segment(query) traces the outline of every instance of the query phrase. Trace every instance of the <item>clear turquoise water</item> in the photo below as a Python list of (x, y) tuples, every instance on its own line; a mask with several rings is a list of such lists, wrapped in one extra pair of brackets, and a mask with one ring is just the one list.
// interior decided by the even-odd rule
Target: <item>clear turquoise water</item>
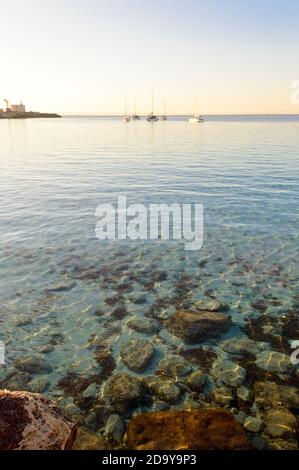
[[(1, 301), (0, 318), (0, 335), (6, 346), (7, 367), (12, 366), (16, 358), (36, 351), (58, 334), (54, 350), (46, 355), (54, 371), (46, 375), (51, 384), (44, 393), (55, 395), (57, 381), (70, 371), (85, 375), (98, 370), (91, 351), (87, 346), (92, 335), (103, 337), (112, 347), (118, 370), (127, 370), (119, 358), (119, 347), (129, 336), (143, 336), (126, 328), (126, 321), (133, 315), (144, 316), (157, 301), (163, 302), (162, 317), (172, 313), (171, 300), (176, 293), (176, 283), (186, 275), (189, 280), (187, 297), (192, 300), (202, 298), (207, 292), (227, 303), (235, 325), (229, 335), (236, 334), (248, 316), (260, 315), (251, 305), (259, 299), (278, 299), (280, 306), (269, 303), (267, 313), (279, 316), (294, 305), (299, 293), (298, 251), (299, 155), (299, 118), (261, 118), (231, 117), (207, 119), (203, 125), (192, 125), (180, 118), (153, 124), (142, 121), (125, 124), (118, 119), (89, 117), (66, 117), (62, 119), (0, 121), (0, 229), (1, 251), (0, 280)], [(181, 242), (101, 242), (95, 238), (95, 207), (102, 202), (114, 202), (116, 193), (127, 193), (128, 201), (145, 203), (156, 202), (198, 202), (204, 204), (204, 246), (199, 252), (185, 252)], [(167, 352), (182, 342), (163, 330), (159, 336), (151, 338), (158, 352), (145, 374), (154, 372), (157, 362)], [(150, 274), (161, 270), (167, 272), (167, 279), (156, 283), (152, 289), (146, 289), (144, 285)], [(122, 293), (122, 298), (113, 305), (106, 304), (105, 299), (120, 296), (118, 286), (130, 281), (132, 291)], [(110, 314), (118, 304), (126, 304), (128, 315), (122, 319), (113, 319)], [(71, 289), (59, 292), (49, 291), (54, 285), (74, 282)], [(133, 303), (130, 298), (144, 294), (147, 300), (142, 304)], [(104, 312), (100, 318), (94, 314), (98, 309)]]

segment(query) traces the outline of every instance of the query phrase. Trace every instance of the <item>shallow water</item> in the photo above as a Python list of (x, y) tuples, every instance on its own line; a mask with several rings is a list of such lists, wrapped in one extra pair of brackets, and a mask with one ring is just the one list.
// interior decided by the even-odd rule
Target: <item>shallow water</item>
[[(43, 355), (52, 366), (52, 372), (40, 376), (49, 380), (45, 395), (59, 396), (57, 382), (71, 372), (84, 376), (100, 373), (101, 368), (94, 359), (94, 349), (87, 347), (93, 335), (97, 335), (105, 346), (110, 347), (118, 370), (128, 371), (119, 357), (120, 346), (130, 337), (141, 337), (151, 340), (156, 350), (154, 358), (143, 375), (153, 374), (161, 357), (170, 352), (190, 348), (163, 328), (158, 335), (145, 335), (129, 329), (125, 324), (131, 317), (148, 315), (164, 319), (175, 313), (181, 295), (182, 305), (191, 305), (196, 300), (212, 297), (228, 304), (234, 325), (223, 338), (206, 343), (206, 347), (219, 354), (219, 341), (239, 334), (249, 318), (256, 318), (264, 313), (280, 317), (290, 311), (298, 312), (299, 280), (298, 258), (299, 244), (298, 224), (299, 182), (299, 118), (259, 118), (233, 117), (211, 118), (201, 125), (192, 125), (180, 118), (153, 124), (142, 121), (125, 124), (118, 119), (89, 117), (66, 117), (62, 119), (0, 121), (0, 197), (1, 247), (0, 288), (1, 293), (0, 338), (5, 343), (7, 368), (13, 366), (16, 358), (39, 351), (40, 346), (52, 343), (53, 350)], [(126, 193), (129, 203), (196, 202), (204, 204), (204, 244), (200, 251), (185, 251), (182, 242), (145, 241), (114, 242), (100, 241), (95, 238), (95, 207), (102, 202), (116, 202), (117, 193)], [(126, 307), (127, 313), (122, 319), (111, 313), (120, 305)], [(155, 273), (162, 271), (162, 280), (155, 280)], [(63, 283), (65, 290), (51, 290)], [(255, 307), (262, 299), (267, 307)]]

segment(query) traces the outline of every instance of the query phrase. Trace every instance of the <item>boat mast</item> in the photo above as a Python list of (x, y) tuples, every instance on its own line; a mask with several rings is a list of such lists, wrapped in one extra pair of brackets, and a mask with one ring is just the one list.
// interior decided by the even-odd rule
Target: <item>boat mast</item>
[(153, 94), (153, 88), (152, 90), (152, 106), (151, 113), (153, 116), (153, 103), (154, 99)]

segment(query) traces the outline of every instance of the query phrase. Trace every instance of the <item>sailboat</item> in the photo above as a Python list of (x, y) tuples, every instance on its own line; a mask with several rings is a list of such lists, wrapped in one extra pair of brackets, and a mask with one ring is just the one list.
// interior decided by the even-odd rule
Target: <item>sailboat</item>
[(147, 121), (152, 122), (158, 121), (159, 119), (155, 114), (154, 116), (153, 109), (153, 89), (152, 91), (152, 109), (151, 113), (147, 116)]
[(193, 117), (189, 118), (189, 122), (191, 123), (195, 123), (204, 122), (204, 120), (203, 116), (195, 114)]
[[(198, 114), (194, 114), (190, 119), (189, 117), (189, 122), (192, 123), (197, 123), (204, 122), (204, 120), (203, 116)], [(196, 104), (196, 98), (194, 98), (194, 111), (196, 107), (195, 102)]]
[(140, 120), (141, 118), (141, 116), (137, 114), (136, 113), (136, 98), (135, 101), (134, 114), (132, 116), (132, 120)]
[(164, 113), (161, 117), (162, 122), (163, 121), (166, 121), (167, 120), (166, 111), (166, 101), (164, 97)]
[(127, 95), (125, 92), (125, 114), (122, 120), (124, 121), (122, 122), (130, 122), (131, 118), (127, 113)]

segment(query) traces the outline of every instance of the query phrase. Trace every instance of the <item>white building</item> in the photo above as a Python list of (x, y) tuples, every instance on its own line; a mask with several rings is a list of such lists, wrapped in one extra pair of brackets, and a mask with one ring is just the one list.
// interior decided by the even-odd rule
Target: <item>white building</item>
[(25, 105), (22, 104), (22, 102), (19, 104), (12, 104), (10, 107), (11, 112), (20, 113), (25, 113), (26, 111)]

